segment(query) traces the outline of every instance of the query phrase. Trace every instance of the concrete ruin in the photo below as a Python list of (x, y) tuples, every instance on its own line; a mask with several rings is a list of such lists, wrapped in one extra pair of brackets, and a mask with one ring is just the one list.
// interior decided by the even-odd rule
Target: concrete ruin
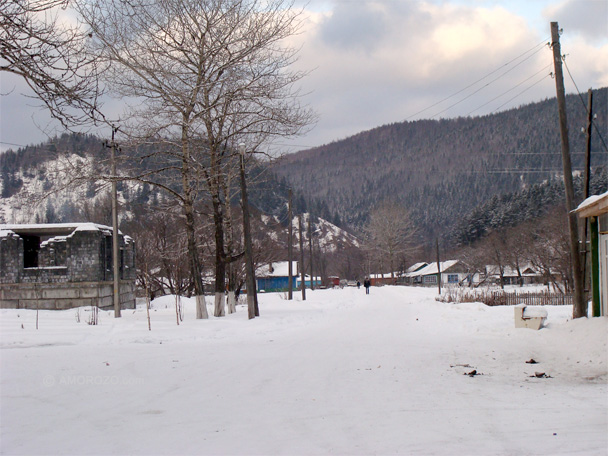
[[(55, 309), (65, 309), (83, 306), (97, 306), (101, 308), (113, 308), (112, 227), (90, 223), (72, 224), (0, 225), (0, 308)], [(136, 279), (135, 246), (131, 237), (119, 233), (120, 259), (120, 300), (122, 308), (135, 308), (135, 283)]]

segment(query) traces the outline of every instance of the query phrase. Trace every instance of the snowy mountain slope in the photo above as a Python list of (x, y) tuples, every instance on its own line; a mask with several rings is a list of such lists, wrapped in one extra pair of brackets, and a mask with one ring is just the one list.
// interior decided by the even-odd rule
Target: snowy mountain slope
[[(320, 248), (322, 252), (329, 253), (336, 252), (351, 247), (360, 247), (361, 243), (357, 237), (340, 228), (332, 223), (319, 217), (311, 217), (312, 229), (315, 248)], [(287, 248), (288, 242), (288, 227), (283, 226), (277, 216), (270, 216), (262, 214), (260, 218), (268, 233), (268, 236), (275, 242), (285, 248)], [(302, 214), (303, 240), (304, 244), (308, 247), (310, 238), (308, 228), (308, 223), (311, 216), (309, 213)], [(299, 217), (294, 217), (292, 220), (293, 237), (294, 247), (299, 245)]]
[(6, 223), (34, 223), (44, 218), (48, 207), (60, 208), (66, 204), (85, 200), (87, 191), (86, 187), (82, 185), (76, 188), (65, 189), (70, 178), (69, 170), (75, 167), (83, 170), (92, 169), (92, 160), (81, 157), (75, 154), (70, 154), (37, 164), (25, 170), (20, 170), (16, 173), (19, 180), (23, 182), (19, 192), (9, 197), (0, 198), (0, 221)]
[[(54, 158), (43, 161), (16, 172), (14, 178), (23, 182), (19, 191), (8, 197), (0, 198), (0, 223), (84, 222), (92, 221), (109, 223), (109, 221), (87, 219), (87, 214), (93, 211), (85, 210), (85, 206), (91, 207), (108, 203), (109, 193), (109, 185), (100, 180), (93, 182), (82, 181), (80, 185), (68, 185), (75, 176), (91, 174), (94, 168), (101, 166), (95, 156), (84, 154), (60, 154)], [(315, 241), (324, 252), (333, 252), (347, 246), (359, 246), (358, 240), (352, 235), (320, 217), (313, 217), (313, 231)], [(121, 210), (120, 217), (130, 219), (133, 215), (129, 208), (134, 198), (143, 193), (141, 184), (132, 182), (121, 184), (118, 194)], [(260, 218), (263, 226), (268, 230), (269, 236), (279, 243), (285, 243), (287, 239), (287, 228), (279, 222), (279, 217), (261, 214)], [(307, 212), (303, 217), (305, 233), (304, 238), (308, 243), (308, 220), (310, 216)], [(293, 226), (296, 243), (298, 238), (298, 220), (294, 218)], [(162, 193), (158, 193), (156, 199), (162, 201), (163, 197)], [(0, 188), (3, 181), (0, 177)]]

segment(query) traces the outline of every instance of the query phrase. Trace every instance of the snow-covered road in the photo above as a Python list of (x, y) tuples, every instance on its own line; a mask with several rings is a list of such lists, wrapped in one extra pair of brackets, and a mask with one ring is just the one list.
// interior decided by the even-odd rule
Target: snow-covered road
[[(111, 312), (100, 312), (100, 326), (87, 326), (88, 311), (80, 309), (80, 322), (76, 322), (76, 310), (40, 313), (40, 330), (35, 330), (35, 311), (1, 309), (1, 453), (6, 454), (216, 454), (237, 455), (299, 454), (548, 455), (564, 454), (606, 455), (608, 450), (608, 317), (570, 321), (571, 307), (548, 307), (548, 326), (538, 331), (513, 328), (513, 307), (491, 308), (476, 303), (455, 305), (435, 302), (435, 290), (399, 287), (372, 288), (370, 296), (355, 288), (309, 291), (307, 301), (287, 301), (283, 294), (260, 294), (261, 317), (248, 322), (244, 306), (231, 316), (196, 322), (193, 304), (186, 300), (186, 319), (177, 327), (171, 296), (153, 301), (152, 330), (148, 332), (145, 309), (123, 312), (122, 319), (114, 319)], [(550, 378), (535, 378), (535, 372), (544, 372)], [(478, 376), (464, 375), (476, 369)], [(525, 363), (533, 358), (538, 364)]]

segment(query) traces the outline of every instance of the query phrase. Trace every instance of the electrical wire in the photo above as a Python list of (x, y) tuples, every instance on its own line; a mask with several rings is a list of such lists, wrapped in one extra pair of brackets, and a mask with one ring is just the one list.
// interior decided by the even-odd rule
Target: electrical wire
[(551, 76), (550, 74), (547, 74), (533, 84), (529, 86), (510, 99), (508, 100), (497, 108), (491, 113), (493, 114), (497, 113), (500, 109), (522, 94), (538, 84), (547, 78)]
[[(510, 92), (531, 79), (536, 76), (540, 73), (551, 67), (551, 63), (540, 70), (524, 80), (497, 96), (485, 103), (466, 114), (467, 117), (471, 115), (474, 112), (484, 107), (494, 101)], [(497, 110), (517, 97), (524, 92), (520, 92), (514, 97), (509, 100), (504, 104), (500, 106)]]
[[(537, 49), (532, 55), (536, 54), (542, 47), (546, 45), (548, 38), (546, 38), (531, 48), (509, 61), (487, 74), (463, 88), (457, 91), (437, 102), (411, 115), (405, 119), (407, 121), (428, 110), (454, 97), (479, 83), (480, 82), (501, 70), (505, 67), (529, 53), (536, 49)], [(526, 60), (532, 56), (530, 56), (525, 59)]]
[[(589, 109), (586, 105), (583, 98), (581, 93), (573, 77), (567, 64), (565, 56), (562, 56), (562, 60), (569, 76), (575, 87), (585, 110), (585, 112), (589, 113)], [(608, 151), (608, 147), (599, 129), (596, 124), (592, 117), (591, 121), (592, 125), (595, 129), (600, 139), (605, 150)]]
[(450, 109), (455, 106), (470, 98), (477, 93), (489, 86), (509, 73), (542, 50), (542, 47), (538, 49), (533, 53), (500, 75), (463, 98), (455, 103), (454, 103), (441, 111), (430, 117), (434, 118)]

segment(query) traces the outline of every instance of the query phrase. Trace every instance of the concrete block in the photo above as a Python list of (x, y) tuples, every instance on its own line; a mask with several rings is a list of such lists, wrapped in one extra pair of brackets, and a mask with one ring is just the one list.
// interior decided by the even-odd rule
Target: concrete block
[(44, 299), (36, 300), (23, 299), (19, 301), (19, 308), (30, 309), (52, 310), (56, 310), (55, 300), (51, 299), (52, 300), (42, 300)]
[(19, 302), (18, 300), (12, 300), (0, 299), (0, 309), (14, 309), (18, 308)]
[(17, 300), (36, 300), (40, 296), (34, 289), (20, 287), (14, 288), (4, 289), (3, 296), (4, 299)]
[(529, 307), (523, 304), (519, 304), (514, 307), (514, 312), (515, 328), (526, 328), (538, 330), (542, 327), (547, 317), (547, 310), (539, 307)]
[(66, 288), (62, 287), (60, 288), (51, 288), (43, 290), (42, 295), (43, 299), (76, 299), (80, 297), (79, 288)]
[(67, 309), (94, 305), (94, 299), (66, 299), (64, 300), (56, 300), (56, 308), (61, 310), (63, 309)]
[(84, 286), (80, 288), (80, 297), (83, 298), (98, 298), (99, 296), (99, 288), (94, 286)]

